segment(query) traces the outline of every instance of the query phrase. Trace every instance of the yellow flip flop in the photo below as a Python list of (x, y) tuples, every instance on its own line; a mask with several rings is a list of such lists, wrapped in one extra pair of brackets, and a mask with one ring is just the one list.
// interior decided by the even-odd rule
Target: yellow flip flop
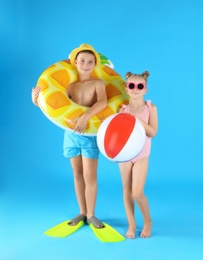
[[(63, 238), (68, 236), (76, 231), (85, 224), (86, 220), (86, 216), (80, 214), (74, 218), (70, 220), (67, 220), (51, 228), (44, 232), (44, 234), (50, 236), (54, 237)], [(73, 223), (72, 225), (69, 223)]]
[(97, 237), (99, 239), (103, 242), (120, 242), (125, 240), (125, 237), (124, 237), (117, 231), (109, 225), (100, 221), (95, 217), (93, 216), (87, 220), (87, 222), (89, 225), (89, 226)]

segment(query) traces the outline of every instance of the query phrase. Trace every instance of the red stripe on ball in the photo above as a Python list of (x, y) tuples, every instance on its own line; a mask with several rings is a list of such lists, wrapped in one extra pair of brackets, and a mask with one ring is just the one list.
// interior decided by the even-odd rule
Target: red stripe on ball
[(129, 138), (134, 128), (136, 122), (136, 118), (134, 116), (127, 114), (123, 113), (119, 113), (121, 114), (116, 115), (110, 122), (106, 130), (104, 141), (104, 145), (105, 151), (108, 157), (112, 159), (118, 155), (125, 145)]

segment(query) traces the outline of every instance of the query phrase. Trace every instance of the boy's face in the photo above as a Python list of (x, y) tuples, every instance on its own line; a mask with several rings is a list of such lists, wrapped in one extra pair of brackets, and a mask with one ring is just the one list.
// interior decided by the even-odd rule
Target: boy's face
[(80, 73), (90, 74), (93, 70), (96, 64), (96, 62), (94, 54), (82, 52), (78, 54), (76, 59), (75, 61), (75, 65)]

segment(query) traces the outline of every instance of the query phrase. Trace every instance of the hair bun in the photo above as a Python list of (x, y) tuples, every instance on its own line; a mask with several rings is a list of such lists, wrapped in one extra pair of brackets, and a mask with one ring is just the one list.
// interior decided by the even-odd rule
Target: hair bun
[(143, 76), (146, 81), (147, 81), (148, 77), (150, 74), (148, 71), (145, 71), (141, 74), (142, 78)]
[(130, 72), (127, 72), (125, 76), (126, 80), (127, 79), (132, 75), (134, 75)]

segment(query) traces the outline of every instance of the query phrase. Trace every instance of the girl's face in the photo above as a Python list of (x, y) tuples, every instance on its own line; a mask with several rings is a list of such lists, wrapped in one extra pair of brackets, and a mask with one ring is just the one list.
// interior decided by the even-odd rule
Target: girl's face
[(81, 52), (83, 53), (79, 53), (76, 60), (75, 61), (75, 65), (77, 68), (79, 73), (84, 74), (91, 74), (96, 64), (95, 56), (93, 54), (89, 53)]
[(137, 99), (142, 97), (146, 94), (147, 90), (146, 83), (145, 79), (141, 76), (133, 75), (131, 75), (128, 79), (126, 83), (126, 91), (129, 96), (134, 99)]

